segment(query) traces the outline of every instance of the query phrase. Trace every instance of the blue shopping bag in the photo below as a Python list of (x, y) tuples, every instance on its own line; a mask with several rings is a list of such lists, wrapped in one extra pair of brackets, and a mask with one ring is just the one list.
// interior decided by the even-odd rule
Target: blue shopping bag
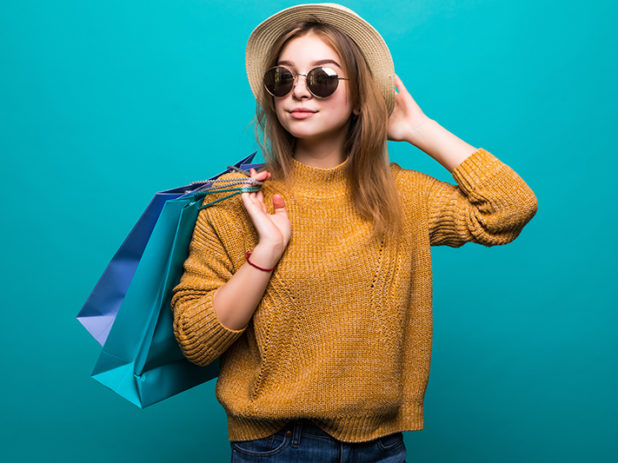
[[(76, 317), (80, 322), (100, 344), (104, 344), (113, 324), (152, 233), (166, 202), (175, 199), (202, 188), (207, 181), (192, 184), (156, 193), (154, 197), (111, 260), (82, 308)], [(257, 168), (263, 164), (248, 164), (254, 159), (255, 152), (233, 165), (247, 171), (252, 167)], [(213, 177), (209, 180), (218, 178), (232, 169), (227, 170)]]
[[(92, 374), (93, 378), (139, 407), (146, 407), (216, 377), (219, 371), (218, 360), (205, 367), (194, 365), (183, 356), (174, 336), (172, 310), (170, 304), (173, 289), (180, 280), (196, 220), (200, 210), (213, 204), (203, 201), (207, 194), (218, 192), (233, 192), (213, 202), (224, 200), (243, 191), (256, 191), (260, 188), (246, 183), (232, 188), (227, 187), (219, 188), (207, 184), (192, 192), (166, 201), (142, 255), (112, 327), (102, 349)], [(259, 167), (263, 164), (249, 165), (241, 163), (241, 168)]]

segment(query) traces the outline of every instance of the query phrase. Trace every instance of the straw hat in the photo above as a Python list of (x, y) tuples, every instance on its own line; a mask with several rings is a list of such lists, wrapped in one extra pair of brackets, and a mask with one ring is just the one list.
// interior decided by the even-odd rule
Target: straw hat
[(266, 94), (263, 84), (263, 76), (267, 69), (266, 57), (277, 39), (296, 22), (307, 20), (315, 20), (332, 25), (349, 36), (356, 43), (363, 54), (370, 68), (378, 87), (384, 98), (389, 115), (393, 112), (395, 102), (394, 65), (390, 52), (383, 38), (371, 25), (350, 9), (334, 3), (324, 3), (320, 4), (302, 4), (285, 9), (271, 16), (256, 27), (251, 34), (248, 41), (246, 51), (246, 67), (249, 83), (252, 91), (258, 102), (262, 102)]

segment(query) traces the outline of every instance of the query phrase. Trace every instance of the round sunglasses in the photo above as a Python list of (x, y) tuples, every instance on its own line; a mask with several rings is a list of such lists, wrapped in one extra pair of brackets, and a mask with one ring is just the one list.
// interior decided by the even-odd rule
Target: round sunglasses
[(333, 69), (326, 67), (315, 67), (305, 74), (294, 74), (288, 68), (281, 66), (276, 66), (266, 71), (263, 81), (265, 87), (269, 94), (276, 97), (282, 97), (288, 94), (293, 88), (296, 77), (305, 75), (307, 88), (313, 96), (320, 98), (325, 98), (333, 94), (338, 86), (339, 80), (350, 80), (347, 78), (339, 77)]

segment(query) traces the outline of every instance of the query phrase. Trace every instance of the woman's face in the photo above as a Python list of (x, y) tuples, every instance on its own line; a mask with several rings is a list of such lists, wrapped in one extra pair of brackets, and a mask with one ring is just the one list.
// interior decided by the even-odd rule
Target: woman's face
[[(318, 98), (312, 95), (307, 88), (305, 76), (297, 76), (293, 89), (286, 95), (282, 97), (274, 97), (275, 110), (279, 121), (288, 132), (295, 137), (310, 142), (340, 137), (345, 134), (352, 110), (347, 81), (340, 80), (337, 88), (333, 94), (325, 98)], [(291, 70), (293, 74), (305, 74), (315, 67), (322, 66), (331, 68), (341, 77), (349, 77), (344, 73), (341, 60), (336, 51), (315, 34), (311, 32), (303, 36), (292, 39), (283, 48), (277, 64), (284, 66)]]

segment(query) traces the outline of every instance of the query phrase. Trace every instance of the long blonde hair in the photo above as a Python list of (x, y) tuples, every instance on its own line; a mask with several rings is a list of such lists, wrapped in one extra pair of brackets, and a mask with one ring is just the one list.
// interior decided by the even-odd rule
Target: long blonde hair
[[(344, 150), (350, 157), (347, 173), (353, 204), (361, 217), (374, 223), (371, 239), (380, 239), (389, 234), (396, 235), (401, 231), (401, 204), (391, 171), (386, 147), (388, 118), (387, 108), (364, 57), (358, 47), (347, 35), (328, 25), (317, 21), (306, 21), (293, 26), (276, 41), (269, 56), (268, 68), (275, 66), (283, 48), (289, 40), (313, 32), (338, 53), (343, 62), (343, 66), (348, 78), (352, 107), (356, 111), (352, 114)], [(284, 180), (291, 189), (293, 183), (291, 158), (294, 152), (296, 140), (280, 123), (276, 115), (273, 99), (267, 96), (262, 107), (258, 102), (256, 113), (256, 138), (264, 154), (266, 168), (272, 175), (272, 179)]]

